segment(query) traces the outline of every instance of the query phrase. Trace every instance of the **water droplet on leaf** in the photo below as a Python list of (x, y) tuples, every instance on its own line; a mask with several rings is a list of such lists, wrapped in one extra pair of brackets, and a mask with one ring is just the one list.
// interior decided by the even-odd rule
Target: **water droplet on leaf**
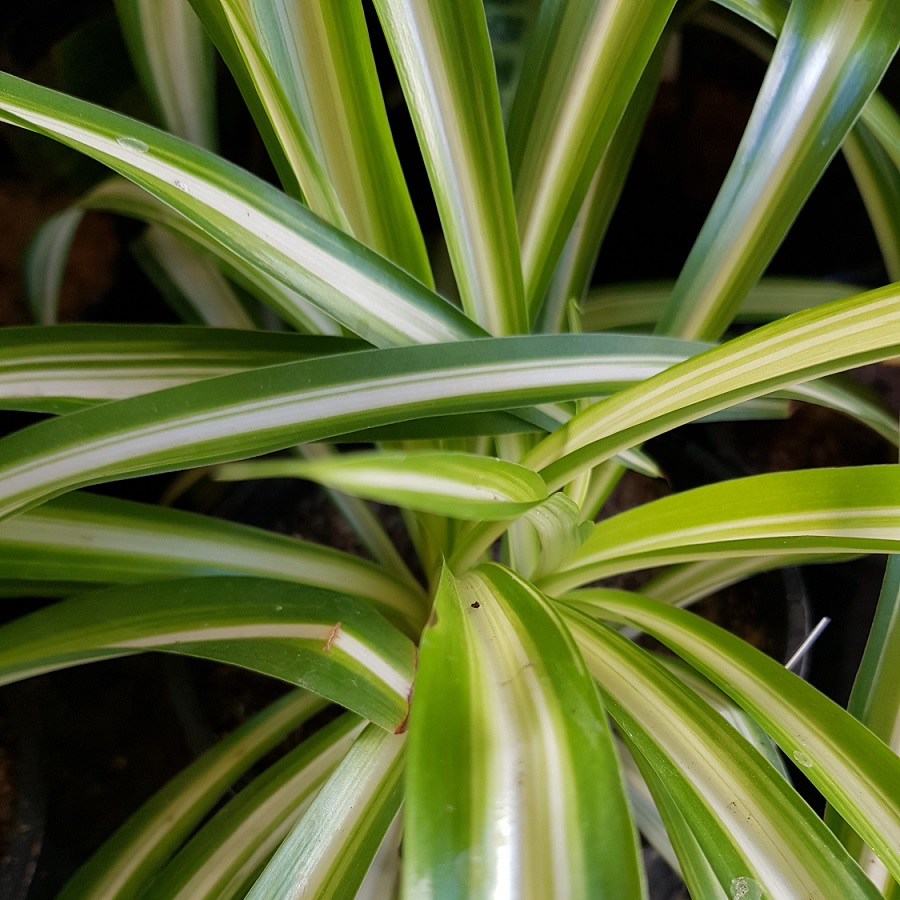
[(752, 878), (743, 876), (735, 878), (731, 881), (730, 890), (732, 900), (762, 900), (763, 896), (762, 886)]
[(128, 136), (121, 136), (116, 139), (118, 144), (128, 149), (141, 153), (145, 153), (149, 151), (149, 147), (143, 140)]
[(809, 755), (802, 751), (796, 751), (792, 754), (794, 760), (798, 766), (808, 768), (813, 767), (813, 760)]

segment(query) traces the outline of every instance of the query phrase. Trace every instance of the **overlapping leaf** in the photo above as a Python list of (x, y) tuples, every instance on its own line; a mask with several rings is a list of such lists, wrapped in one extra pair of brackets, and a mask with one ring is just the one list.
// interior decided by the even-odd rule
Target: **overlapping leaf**
[(164, 650), (243, 666), (313, 690), (354, 710), (393, 732), (405, 722), (415, 665), (415, 646), (365, 603), (343, 594), (266, 579), (210, 577), (112, 588), (76, 597), (19, 619), (0, 629), (0, 682), (9, 683), (47, 671), (150, 650)]
[(635, 594), (626, 598), (604, 592), (583, 591), (579, 596), (578, 607), (592, 610), (592, 614), (639, 626), (666, 644), (726, 693), (756, 719), (844, 817), (876, 851), (896, 878), (900, 869), (900, 803), (894, 787), (900, 778), (900, 757), (849, 714), (803, 680), (755, 648), (722, 629), (690, 613)]
[(359, 336), (381, 346), (429, 342), (476, 336), (481, 331), (457, 309), (425, 288), (422, 284), (342, 232), (326, 224), (303, 206), (267, 183), (216, 156), (127, 117), (0, 72), (0, 119), (54, 138), (103, 162), (180, 212), (239, 257), (300, 293)]
[(250, 719), (184, 769), (128, 819), (87, 863), (82, 866), (59, 895), (60, 900), (98, 900), (103, 897), (114, 896), (122, 900), (140, 895), (151, 877), (200, 823), (231, 784), (261, 757), (304, 722), (326, 706), (325, 700), (307, 692), (296, 691), (275, 702)]
[(396, 65), (422, 149), (464, 309), (473, 320), (495, 335), (526, 332), (528, 321), (525, 307), (512, 191), (496, 79), (482, 0), (427, 0), (414, 4), (397, 0), (376, 0), (375, 4)]
[(237, 464), (218, 469), (216, 477), (226, 480), (273, 477), (291, 477), (304, 478), (324, 484), (352, 495), (421, 511), (458, 518), (488, 520), (513, 518), (547, 499), (546, 488), (541, 478), (529, 469), (497, 458), (455, 452), (420, 450), (347, 454), (312, 460), (290, 460)]
[(322, 728), (258, 777), (209, 820), (141, 895), (149, 900), (229, 900), (243, 898), (264, 866), (331, 773), (348, 751), (366, 724), (356, 716), (347, 713)]
[(540, 584), (553, 594), (614, 573), (709, 557), (814, 552), (828, 555), (873, 552), (898, 552), (900, 540), (900, 465), (887, 465), (778, 472), (712, 484), (657, 500), (598, 523), (589, 537), (566, 563)]
[(217, 376), (250, 369), (361, 348), (359, 341), (332, 337), (308, 337), (283, 333), (246, 333), (202, 327), (84, 324), (43, 327), (4, 328), (0, 359), (0, 404), (4, 408), (60, 413), (84, 407), (100, 401), (120, 399)]
[(243, 575), (273, 578), (348, 593), (366, 600), (402, 629), (415, 635), (424, 622), (425, 604), (421, 588), (406, 579), (398, 579), (364, 559), (324, 546), (205, 516), (85, 493), (76, 493), (52, 501), (11, 521), (0, 523), (0, 559), (5, 579), (21, 579), (20, 588), (36, 597), (76, 592), (78, 582), (89, 584), (172, 579), (198, 575)]
[(635, 841), (614, 749), (595, 690), (562, 623), (544, 598), (506, 569), (491, 564), (458, 580), (445, 570), (437, 593), (434, 617), (422, 640), (420, 666), (411, 713), (404, 849), (404, 896), (541, 896), (637, 898), (643, 896), (637, 865)]
[[(592, 673), (598, 680), (611, 715), (645, 765), (654, 771), (670, 798), (658, 798), (665, 821), (667, 805), (672, 804), (688, 824), (690, 840), (695, 841), (727, 896), (738, 896), (805, 897), (828, 900), (834, 897), (877, 898), (879, 893), (824, 824), (768, 762), (689, 689), (655, 663), (650, 656), (611, 630), (574, 612), (566, 617)], [(691, 861), (675, 841), (681, 863)], [(692, 614), (664, 607), (685, 617)], [(684, 865), (686, 877), (692, 868)]]
[(684, 267), (658, 326), (659, 332), (715, 340), (729, 324), (746, 291), (758, 280), (809, 194), (872, 94), (900, 45), (900, 10), (892, 0), (850, 4), (839, 0), (801, 0), (791, 5), (756, 105), (724, 185)]
[(291, 900), (308, 897), (341, 899), (356, 896), (367, 870), (402, 802), (406, 735), (390, 735), (370, 724), (360, 735), (283, 843), (247, 896), (247, 900), (264, 900), (274, 897)]
[(136, 474), (232, 460), (373, 427), (424, 417), (510, 409), (593, 394), (605, 385), (609, 390), (643, 376), (669, 361), (659, 357), (659, 343), (634, 336), (567, 335), (524, 337), (364, 352), (302, 361), (213, 379), (92, 408), (25, 429), (0, 441), (0, 506), (7, 513), (79, 486)]
[(900, 355), (900, 285), (892, 285), (792, 315), (710, 350), (576, 415), (566, 426), (544, 440), (523, 462), (541, 470), (551, 490), (588, 468), (663, 431), (740, 402), (821, 375)]
[(599, 2), (595, 0), (575, 0), (564, 4), (543, 4), (530, 36), (518, 89), (510, 114), (507, 134), (522, 252), (526, 299), (532, 315), (536, 313), (596, 170), (660, 36), (674, 4), (669, 0), (662, 2)]

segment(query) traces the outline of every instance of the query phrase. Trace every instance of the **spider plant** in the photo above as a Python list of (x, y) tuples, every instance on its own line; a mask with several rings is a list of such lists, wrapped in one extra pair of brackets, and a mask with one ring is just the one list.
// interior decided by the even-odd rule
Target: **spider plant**
[[(833, 155), (847, 153), (892, 279), (900, 278), (900, 119), (876, 90), (900, 42), (900, 9), (894, 0), (723, 0), (721, 8), (663, 0), (377, 1), (369, 22), (359, 1), (116, 0), (127, 41), (164, 130), (5, 73), (0, 75), (0, 118), (95, 158), (116, 173), (41, 230), (28, 263), (37, 317), (52, 324), (65, 250), (83, 210), (98, 207), (145, 221), (141, 255), (193, 323), (175, 327), (42, 325), (5, 332), (0, 385), (5, 406), (54, 414), (0, 440), (0, 547), (5, 591), (65, 598), (0, 629), (0, 674), (4, 683), (65, 667), (156, 650), (244, 666), (300, 687), (200, 758), (144, 806), (75, 874), (63, 897), (514, 897), (645, 897), (638, 828), (680, 872), (693, 896), (717, 898), (897, 897), (900, 878), (900, 697), (897, 678), (900, 567), (893, 560), (848, 712), (766, 655), (683, 607), (721, 586), (767, 568), (849, 554), (900, 552), (900, 465), (769, 473), (691, 490), (594, 522), (625, 467), (660, 474), (642, 447), (652, 437), (703, 418), (775, 416), (787, 397), (838, 408), (897, 442), (897, 420), (833, 373), (900, 356), (900, 282), (835, 297), (834, 285), (766, 282), (767, 265)], [(588, 293), (591, 272), (660, 78), (666, 46), (687, 20), (705, 19), (771, 58), (755, 107), (722, 189), (674, 286)], [(188, 512), (108, 498), (79, 489), (124, 478), (200, 467), (222, 480), (292, 476), (325, 485), (360, 536), (370, 558)], [(440, 235), (423, 235), (392, 138), (369, 37), (384, 30), (440, 217)], [(277, 186), (215, 154), (213, 46), (230, 69), (272, 158)], [(345, 710), (222, 805), (228, 786), (292, 730), (330, 703)], [(401, 508), (416, 562), (397, 553), (367, 500)], [(775, 745), (800, 768), (829, 804), (821, 819), (793, 787)], [(642, 594), (595, 586), (605, 576), (661, 567)], [(637, 629), (658, 638), (680, 663), (628, 640)], [(742, 315), (758, 324), (737, 337), (727, 330)]]

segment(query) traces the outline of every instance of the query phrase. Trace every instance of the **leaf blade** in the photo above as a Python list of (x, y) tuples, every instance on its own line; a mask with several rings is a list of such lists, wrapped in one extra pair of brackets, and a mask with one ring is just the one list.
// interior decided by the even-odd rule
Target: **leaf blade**
[[(525, 883), (541, 896), (643, 896), (636, 860), (636, 847), (614, 749), (593, 689), (565, 633), (554, 627), (558, 621), (539, 594), (507, 570), (491, 564), (457, 582), (446, 570), (436, 599), (436, 619), (423, 636), (421, 662), (410, 720), (404, 883), (404, 896), (468, 896), (470, 891), (517, 894)], [(431, 776), (438, 760), (447, 760), (446, 776), (437, 786)], [(448, 687), (445, 676), (448, 664), (459, 674)]]
[(306, 478), (363, 498), (398, 505), (415, 510), (464, 519), (505, 519), (517, 516), (546, 499), (547, 495), (542, 479), (529, 469), (503, 460), (471, 454), (421, 450), (417, 451), (383, 451), (347, 454), (316, 460), (295, 460), (234, 464), (218, 469), (215, 476), (221, 480), (284, 476)]
[(112, 588), (77, 597), (21, 618), (0, 629), (1, 679), (6, 683), (58, 668), (155, 649), (197, 656), (247, 667), (307, 688), (343, 704), (393, 732), (406, 720), (415, 660), (414, 644), (365, 604), (345, 595), (306, 587), (301, 590), (272, 580), (217, 576)]
[(383, 346), (476, 336), (481, 331), (456, 308), (352, 238), (329, 225), (272, 186), (216, 156), (126, 117), (0, 72), (0, 119), (52, 137), (101, 161), (179, 211), (244, 260), (307, 297), (312, 303), (364, 338)]

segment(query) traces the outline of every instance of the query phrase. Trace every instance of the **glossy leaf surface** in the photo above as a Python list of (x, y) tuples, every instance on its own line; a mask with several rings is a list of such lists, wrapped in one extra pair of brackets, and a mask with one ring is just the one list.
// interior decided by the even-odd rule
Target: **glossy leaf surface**
[(406, 736), (391, 735), (374, 725), (369, 725), (359, 736), (283, 843), (247, 896), (247, 900), (265, 900), (272, 897), (294, 900), (306, 897), (341, 899), (355, 895), (402, 801)]
[(90, 900), (113, 896), (123, 900), (140, 895), (150, 878), (200, 823), (232, 783), (260, 758), (304, 722), (327, 705), (323, 698), (298, 690), (271, 704), (210, 749), (177, 775), (129, 818), (85, 865), (81, 867), (59, 895), (60, 900), (79, 898)]
[(294, 477), (312, 480), (356, 496), (430, 513), (465, 519), (508, 519), (525, 512), (548, 497), (542, 478), (529, 469), (500, 459), (470, 454), (423, 450), (414, 452), (387, 451), (347, 454), (312, 460), (291, 460), (235, 464), (218, 469), (215, 477), (225, 480), (273, 477)]
[(505, 568), (490, 564), (458, 580), (445, 570), (437, 593), (434, 617), (423, 636), (419, 672), (411, 711), (404, 851), (404, 896), (409, 897), (556, 896), (637, 898), (643, 896), (637, 865), (635, 840), (614, 748), (597, 694), (564, 627), (547, 600)]
[(633, 746), (660, 777), (728, 897), (749, 896), (801, 897), (829, 900), (834, 897), (877, 898), (878, 892), (836, 839), (781, 775), (708, 705), (651, 659), (650, 655), (607, 628), (573, 612), (567, 619), (588, 665), (600, 685), (611, 715)]
[(173, 207), (237, 255), (298, 292), (360, 336), (380, 346), (428, 342), (476, 336), (480, 330), (450, 304), (346, 234), (330, 226), (302, 206), (267, 183), (216, 156), (127, 117), (0, 73), (0, 119), (50, 136), (101, 161)]
[(415, 649), (411, 642), (364, 603), (344, 595), (307, 587), (301, 588), (266, 579), (209, 577), (105, 589), (48, 607), (0, 628), (0, 678), (4, 684), (59, 668), (151, 650), (162, 650), (240, 665), (304, 687), (343, 704), (392, 731), (405, 722), (415, 663)]
[(581, 592), (579, 608), (592, 608), (594, 615), (609, 615), (615, 620), (637, 625), (654, 635), (722, 689), (755, 718), (860, 834), (875, 848), (895, 877), (900, 871), (900, 801), (893, 786), (900, 780), (900, 758), (858, 721), (804, 681), (755, 648), (698, 616), (637, 595), (625, 599), (598, 592)]
[(543, 583), (547, 590), (557, 592), (620, 571), (719, 556), (737, 556), (817, 551), (829, 555), (842, 553), (895, 552), (900, 546), (900, 485), (900, 465), (887, 465), (779, 472), (716, 483), (657, 500), (598, 523), (572, 558)]

